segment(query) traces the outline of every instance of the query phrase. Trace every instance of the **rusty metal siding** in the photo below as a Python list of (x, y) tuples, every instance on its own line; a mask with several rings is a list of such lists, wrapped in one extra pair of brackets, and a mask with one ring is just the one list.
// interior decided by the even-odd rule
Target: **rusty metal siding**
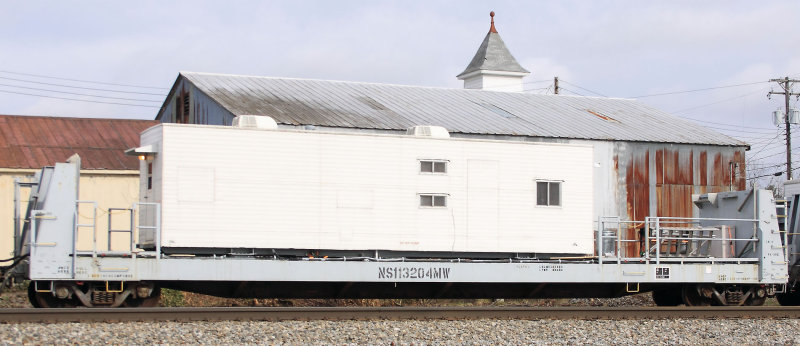
[[(625, 170), (626, 206), (627, 214), (631, 220), (643, 220), (650, 215), (650, 184), (651, 180), (650, 169), (650, 151), (646, 149), (642, 151), (634, 151), (630, 153), (630, 157), (624, 161), (629, 163)], [(641, 248), (640, 244), (634, 243), (626, 243), (624, 247), (625, 252), (630, 256), (640, 253)], [(625, 239), (638, 239), (637, 234), (639, 227), (632, 225), (632, 227), (627, 227), (624, 232)]]
[[(616, 188), (616, 196), (625, 201), (624, 209), (619, 211), (624, 220), (643, 221), (648, 216), (671, 217), (696, 217), (698, 212), (692, 201), (693, 194), (738, 190), (745, 189), (745, 176), (744, 147), (726, 147), (706, 145), (692, 145), (637, 143), (618, 142), (615, 146), (615, 152), (613, 168), (621, 177)], [(624, 248), (627, 255), (635, 255), (641, 252), (643, 243), (627, 243)], [(625, 230), (625, 235), (635, 240), (643, 225), (633, 225)], [(614, 192), (597, 190), (594, 193), (607, 194)]]
[[(691, 202), (691, 194), (745, 189), (744, 148), (695, 145), (620, 143), (617, 150), (624, 155), (617, 155), (615, 162), (616, 170), (625, 175), (624, 185), (627, 216), (629, 220), (643, 220), (647, 216), (693, 217), (698, 214)], [(648, 191), (655, 193), (654, 198), (650, 198)], [(715, 159), (709, 161), (709, 155)]]
[(82, 157), (82, 169), (131, 170), (138, 170), (139, 166), (137, 158), (124, 155), (124, 150), (138, 145), (140, 132), (158, 123), (157, 121), (145, 120), (80, 118), (17, 116), (0, 115), (0, 167), (5, 168), (36, 169), (64, 161), (70, 156), (76, 153)]

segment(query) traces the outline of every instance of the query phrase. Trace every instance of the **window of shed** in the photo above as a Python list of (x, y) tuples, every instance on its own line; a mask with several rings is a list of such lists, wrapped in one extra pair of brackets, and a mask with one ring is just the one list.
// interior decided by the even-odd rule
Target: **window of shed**
[(420, 207), (447, 207), (447, 195), (435, 194), (420, 194)]
[(153, 173), (153, 164), (152, 162), (148, 162), (147, 165), (147, 189), (150, 190), (152, 189)]
[(537, 205), (539, 206), (561, 206), (561, 182), (557, 181), (536, 181)]
[(439, 160), (420, 160), (420, 173), (434, 173), (443, 174), (447, 173), (447, 161)]

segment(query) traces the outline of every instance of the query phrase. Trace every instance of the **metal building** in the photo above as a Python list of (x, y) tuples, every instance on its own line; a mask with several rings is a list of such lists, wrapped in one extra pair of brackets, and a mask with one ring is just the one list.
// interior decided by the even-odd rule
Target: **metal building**
[[(509, 86), (522, 88), (521, 78), (528, 74), (511, 55), (492, 23), (490, 30), (468, 67), (459, 75), (468, 90), (335, 81), (181, 72), (156, 117), (161, 122), (229, 125), (235, 116), (252, 114), (270, 116), (283, 128), (299, 128), (365, 132), (400, 133), (414, 125), (433, 125), (445, 127), (453, 137), (484, 138), (523, 141), (589, 144), (593, 146), (594, 217), (618, 215), (624, 220), (643, 220), (649, 216), (697, 217), (699, 209), (691, 204), (691, 194), (739, 190), (745, 189), (745, 151), (750, 148), (746, 143), (630, 99), (534, 94), (509, 91)], [(628, 244), (629, 255), (637, 254), (641, 250), (634, 244)], [(634, 225), (628, 231), (631, 236), (638, 230)]]

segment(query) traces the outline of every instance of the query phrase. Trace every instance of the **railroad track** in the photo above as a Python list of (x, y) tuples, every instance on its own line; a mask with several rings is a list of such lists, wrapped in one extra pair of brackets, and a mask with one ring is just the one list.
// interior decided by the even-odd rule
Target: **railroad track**
[(213, 321), (234, 320), (257, 321), (306, 320), (430, 319), (630, 319), (697, 318), (800, 318), (800, 307), (765, 307), (622, 307), (426, 307), (357, 307), (353, 308), (331, 307), (229, 308), (103, 308), (90, 309), (82, 308), (58, 309), (0, 309), (0, 323), (47, 322), (120, 322), (143, 321)]

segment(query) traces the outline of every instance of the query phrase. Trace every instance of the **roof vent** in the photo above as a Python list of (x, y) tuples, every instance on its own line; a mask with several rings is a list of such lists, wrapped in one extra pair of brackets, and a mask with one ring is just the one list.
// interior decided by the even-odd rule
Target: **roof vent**
[(443, 127), (438, 126), (424, 125), (420, 125), (407, 128), (407, 135), (412, 135), (417, 136), (439, 138), (450, 138), (449, 132)]
[(234, 118), (232, 122), (233, 127), (245, 128), (266, 129), (271, 129), (273, 130), (278, 128), (277, 124), (274, 119), (268, 116), (252, 115), (239, 115)]

